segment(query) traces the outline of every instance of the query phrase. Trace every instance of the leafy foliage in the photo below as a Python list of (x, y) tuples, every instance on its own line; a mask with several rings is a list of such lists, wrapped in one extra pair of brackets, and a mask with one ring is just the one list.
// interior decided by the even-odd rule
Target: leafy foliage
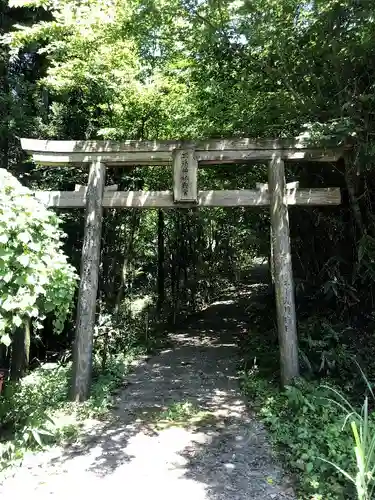
[[(72, 189), (74, 183), (85, 184), (86, 174), (84, 169), (38, 168), (23, 162), (17, 136), (69, 139), (161, 139), (240, 136), (281, 137), (299, 135), (313, 144), (350, 144), (354, 147), (344, 162), (333, 165), (294, 164), (287, 167), (288, 180), (299, 180), (301, 187), (341, 186), (344, 204), (336, 208), (291, 208), (290, 215), (294, 273), (296, 277), (302, 369), (309, 380), (331, 377), (353, 395), (360, 394), (363, 387), (353, 375), (351, 355), (359, 355), (372, 377), (375, 347), (373, 338), (375, 285), (374, 146), (375, 123), (374, 0), (317, 0), (308, 3), (295, 0), (212, 1), (152, 0), (117, 1), (13, 0), (1, 10), (0, 95), (1, 122), (0, 145), (1, 165), (12, 170), (33, 188)], [(107, 367), (121, 350), (132, 348), (147, 336), (149, 315), (136, 322), (120, 309), (141, 290), (154, 300), (157, 287), (164, 318), (177, 322), (186, 313), (206, 305), (222, 285), (239, 277), (238, 268), (249, 268), (249, 260), (256, 255), (267, 256), (269, 243), (268, 214), (263, 211), (213, 209), (187, 212), (171, 211), (161, 217), (152, 211), (136, 216), (129, 210), (108, 210), (105, 216), (100, 287), (100, 319), (95, 338), (95, 358)], [(312, 475), (327, 478), (327, 487), (305, 484), (308, 491), (337, 498), (345, 485), (315, 460), (321, 448), (327, 458), (346, 467), (350, 451), (339, 429), (342, 417), (334, 409), (316, 402), (313, 382), (269, 401), (269, 419), (285, 416), (270, 424), (274, 432), (294, 447), (289, 459), (304, 481)], [(43, 317), (53, 305), (59, 318), (55, 327), (60, 328), (72, 288), (61, 284), (62, 276), (53, 273), (46, 295), (41, 294), (23, 311), (10, 296), (12, 282), (0, 281), (8, 311), (0, 307), (0, 317), (9, 332), (26, 317)], [(199, 169), (199, 187), (205, 189), (230, 189), (254, 187), (256, 182), (266, 182), (266, 167), (235, 166)], [(142, 168), (108, 170), (108, 182), (118, 183), (120, 189), (164, 189), (172, 187), (170, 169)], [(277, 379), (277, 339), (266, 299), (262, 316), (250, 308), (248, 320), (263, 329), (258, 345), (245, 345), (248, 368), (267, 337), (268, 345), (265, 375)], [(66, 252), (78, 267), (82, 238), (82, 214), (63, 214)], [(17, 250), (12, 271), (23, 271), (27, 280), (39, 253), (28, 248), (30, 263), (16, 261), (31, 242), (21, 229), (11, 238)], [(47, 328), (41, 334), (47, 348), (33, 351), (41, 359), (53, 350), (55, 356), (71, 346), (70, 328), (56, 343)], [(301, 441), (296, 441), (295, 427), (313, 443), (313, 461)], [(159, 260), (155, 250), (161, 240), (163, 249)], [(126, 338), (122, 337), (121, 322), (126, 322)], [(294, 463), (302, 459), (303, 469)], [(290, 413), (294, 404), (298, 415)]]
[(247, 336), (241, 340), (245, 363), (242, 375), (242, 388), (254, 408), (269, 430), (277, 450), (288, 468), (296, 479), (300, 497), (322, 500), (354, 498), (358, 489), (358, 498), (373, 498), (360, 495), (360, 489), (368, 494), (372, 487), (373, 479), (372, 473), (373, 461), (372, 444), (375, 433), (375, 420), (372, 410), (372, 386), (359, 367), (356, 357), (373, 373), (374, 366), (373, 359), (366, 357), (367, 345), (358, 343), (359, 331), (347, 327), (333, 318), (307, 317), (299, 322), (301, 367), (304, 377), (281, 392), (279, 386), (279, 366), (277, 360), (279, 356), (275, 328), (270, 319), (266, 296), (259, 298), (252, 310), (252, 326)]
[(0, 186), (0, 329), (1, 341), (7, 345), (12, 341), (10, 335), (15, 328), (20, 327), (27, 318), (32, 319), (36, 328), (41, 328), (43, 320), (46, 314), (53, 312), (55, 332), (60, 333), (71, 306), (76, 284), (76, 276), (74, 268), (67, 262), (67, 258), (61, 250), (63, 233), (59, 228), (59, 221), (55, 214), (36, 201), (25, 189), (5, 184)]
[(277, 388), (253, 374), (243, 376), (243, 389), (253, 403), (258, 413), (269, 429), (273, 440), (287, 464), (298, 479), (298, 485), (302, 498), (311, 498), (315, 500), (329, 500), (345, 498), (352, 493), (345, 480), (330, 464), (325, 462), (322, 458), (340, 465), (345, 470), (353, 471), (353, 451), (350, 433), (343, 425), (345, 421), (345, 416), (337, 406), (326, 401), (327, 393), (322, 391), (316, 384), (303, 382), (280, 393)]
[[(100, 420), (110, 418), (114, 400), (114, 393), (123, 386), (125, 378), (135, 364), (148, 353), (165, 344), (165, 337), (161, 336), (155, 318), (150, 317), (146, 325), (144, 320), (148, 309), (140, 306), (138, 299), (131, 304), (124, 304), (120, 314), (115, 316), (103, 314), (99, 319), (94, 338), (93, 377), (90, 398), (83, 403), (72, 403), (69, 399), (69, 391), (72, 367), (69, 352), (56, 363), (44, 363), (18, 382), (7, 382), (3, 391), (0, 395), (0, 467), (8, 465), (16, 459), (21, 458), (26, 450), (39, 449), (51, 444), (70, 441), (76, 439), (82, 427), (87, 420)], [(147, 304), (148, 300), (143, 300), (143, 305)]]
[[(333, 388), (328, 388), (332, 390), (334, 397), (331, 402), (335, 404), (346, 413), (346, 417), (345, 422), (350, 424), (352, 432), (353, 445), (356, 467), (353, 474), (345, 470), (339, 465), (326, 460), (325, 461), (336, 468), (339, 472), (355, 486), (358, 500), (372, 500), (375, 486), (375, 480), (374, 476), (375, 468), (375, 423), (369, 409), (369, 399), (366, 395), (361, 410), (357, 411), (346, 397)], [(362, 375), (367, 385), (368, 389), (373, 401), (375, 398), (371, 385), (362, 370), (360, 369)]]
[(50, 444), (75, 440), (86, 419), (102, 419), (108, 416), (111, 407), (113, 403), (113, 391), (123, 384), (124, 377), (129, 371), (132, 363), (141, 352), (139, 348), (133, 350), (129, 349), (125, 355), (120, 353), (110, 358), (104, 372), (98, 364), (94, 364), (94, 376), (91, 397), (85, 403), (78, 405), (69, 401), (68, 395), (71, 376), (71, 364), (46, 364), (35, 370), (17, 383), (8, 383), (5, 390), (0, 396), (0, 417), (2, 438), (0, 442), (0, 468), (8, 465), (16, 459), (21, 458), (26, 450), (40, 449)]

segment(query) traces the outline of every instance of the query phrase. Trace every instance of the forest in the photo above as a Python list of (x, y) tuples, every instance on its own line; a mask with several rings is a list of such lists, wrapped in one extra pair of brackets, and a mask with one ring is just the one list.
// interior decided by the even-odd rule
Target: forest
[[(116, 0), (2, 0), (0, 7), (0, 168), (12, 175), (0, 174), (0, 467), (6, 469), (28, 451), (76, 439), (86, 418), (104, 418), (111, 409), (112, 397), (137, 358), (156, 352), (168, 344), (166, 333), (219, 298), (224, 287), (234, 287), (238, 294), (250, 284), (260, 262), (270, 261), (270, 220), (268, 207), (202, 208), (164, 210), (104, 209), (91, 395), (84, 403), (76, 404), (69, 400), (78, 285), (84, 229), (84, 210), (48, 210), (23, 194), (35, 190), (74, 190), (76, 185), (87, 185), (89, 171), (83, 167), (37, 166), (21, 149), (20, 138), (63, 140), (192, 140), (224, 138), (287, 139), (306, 136), (319, 145), (331, 144), (348, 149), (344, 159), (333, 163), (294, 162), (286, 166), (287, 182), (298, 181), (301, 188), (340, 187), (343, 203), (334, 207), (290, 206), (289, 213), (301, 378), (281, 390), (274, 291), (267, 273), (261, 293), (246, 305), (246, 334), (239, 336), (241, 389), (258, 419), (264, 423), (278, 456), (294, 482), (299, 499), (374, 499), (375, 473), (375, 430), (373, 381), (375, 377), (375, 175), (375, 0)], [(198, 171), (199, 189), (251, 189), (267, 180), (268, 164), (208, 165)], [(107, 169), (106, 185), (116, 184), (119, 190), (171, 190), (173, 169), (143, 166)]]

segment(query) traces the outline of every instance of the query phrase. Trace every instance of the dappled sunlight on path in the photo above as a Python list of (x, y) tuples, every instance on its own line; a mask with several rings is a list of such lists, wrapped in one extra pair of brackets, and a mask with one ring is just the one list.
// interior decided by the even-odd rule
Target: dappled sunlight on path
[(191, 319), (184, 327), (170, 335), (174, 347), (163, 351), (138, 367), (129, 377), (125, 387), (117, 397), (113, 418), (108, 422), (97, 424), (87, 431), (81, 442), (67, 448), (56, 448), (47, 452), (28, 457), (12, 478), (8, 478), (0, 489), (0, 495), (20, 498), (26, 495), (29, 500), (49, 498), (75, 498), (84, 494), (92, 500), (115, 494), (128, 499), (248, 500), (293, 499), (291, 489), (271, 455), (264, 431), (248, 411), (239, 389), (236, 371), (238, 362), (235, 336), (243, 334), (247, 330), (246, 315), (243, 307), (253, 289), (249, 289), (243, 296), (225, 297)]

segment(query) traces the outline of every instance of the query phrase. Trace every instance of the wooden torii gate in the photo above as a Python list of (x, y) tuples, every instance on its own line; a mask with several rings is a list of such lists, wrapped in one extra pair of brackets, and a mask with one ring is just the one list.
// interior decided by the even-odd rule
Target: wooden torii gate
[[(70, 208), (85, 208), (86, 214), (81, 266), (81, 277), (78, 297), (72, 392), (72, 398), (80, 402), (88, 397), (91, 377), (92, 349), (98, 282), (102, 218), (103, 208), (188, 208), (194, 206), (203, 207), (270, 206), (271, 230), (271, 252), (275, 284), (282, 385), (286, 384), (299, 375), (298, 346), (289, 231), (288, 205), (338, 205), (341, 201), (340, 188), (308, 189), (299, 189), (298, 183), (285, 184), (284, 161), (310, 161), (335, 162), (343, 155), (343, 151), (336, 148), (328, 149), (310, 148), (297, 140), (281, 141), (256, 141), (249, 139), (214, 140), (200, 141), (51, 141), (28, 139), (21, 139), (22, 148), (31, 155), (35, 163), (45, 165), (89, 165), (89, 176), (87, 188), (70, 191), (36, 191), (35, 196), (49, 207)], [(197, 191), (197, 167), (211, 164), (246, 163), (253, 161), (269, 163), (268, 184), (257, 185), (256, 190)], [(172, 165), (174, 170), (173, 191), (115, 191), (105, 188), (105, 167), (126, 166)]]

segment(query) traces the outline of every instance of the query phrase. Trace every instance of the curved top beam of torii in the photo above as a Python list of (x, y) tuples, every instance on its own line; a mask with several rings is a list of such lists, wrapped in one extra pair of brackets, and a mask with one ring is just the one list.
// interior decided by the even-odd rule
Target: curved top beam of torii
[(256, 140), (247, 138), (237, 139), (215, 139), (192, 141), (125, 141), (121, 142), (111, 141), (63, 141), (30, 139), (22, 138), (21, 143), (22, 149), (31, 155), (36, 163), (46, 165), (61, 165), (73, 163), (89, 164), (96, 160), (112, 166), (121, 165), (172, 165), (173, 151), (178, 150), (193, 150), (197, 161), (201, 164), (215, 164), (242, 163), (252, 161), (270, 160), (275, 154), (285, 160), (334, 162), (344, 155), (344, 147), (320, 147), (312, 146), (302, 139), (278, 140)]
[[(82, 256), (80, 290), (77, 311), (76, 339), (74, 353), (72, 399), (85, 400), (89, 392), (91, 372), (91, 353), (94, 328), (100, 257), (101, 227), (104, 207), (136, 207), (155, 208), (205, 206), (251, 206), (270, 205), (272, 261), (277, 301), (277, 318), (279, 334), (281, 377), (283, 385), (290, 383), (299, 374), (298, 351), (289, 232), (288, 204), (314, 204), (323, 205), (340, 203), (341, 197), (339, 188), (299, 190), (298, 183), (287, 185), (285, 179), (284, 160), (334, 162), (344, 155), (344, 148), (330, 147), (322, 148), (312, 147), (301, 140), (277, 141), (258, 141), (245, 138), (201, 141), (48, 141), (29, 139), (21, 139), (22, 148), (32, 156), (34, 162), (45, 165), (90, 164), (87, 188), (72, 192), (35, 192), (35, 196), (43, 200), (48, 206), (73, 207), (86, 207), (86, 221)], [(268, 184), (257, 185), (256, 190), (217, 191), (198, 191), (197, 172), (199, 164), (240, 163), (269, 160)], [(106, 165), (173, 165), (173, 192), (118, 192), (105, 190)]]

